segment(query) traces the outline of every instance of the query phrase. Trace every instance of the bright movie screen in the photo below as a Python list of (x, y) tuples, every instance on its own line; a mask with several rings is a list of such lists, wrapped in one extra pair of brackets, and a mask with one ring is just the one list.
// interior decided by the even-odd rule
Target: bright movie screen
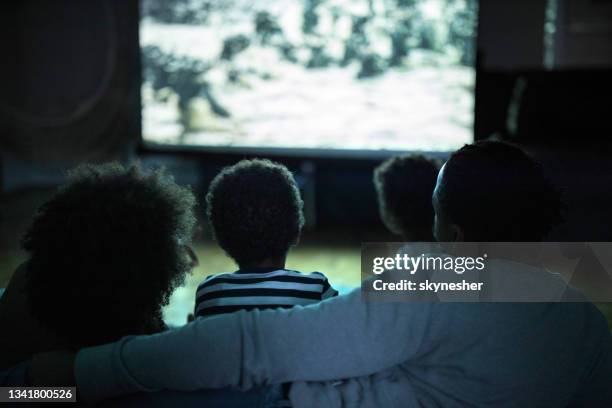
[(474, 0), (143, 0), (140, 30), (143, 75), (142, 90), (142, 137), (147, 144), (222, 150), (257, 148), (274, 150), (309, 149), (343, 152), (354, 151), (451, 151), (472, 140), (474, 93), (474, 57), (477, 4)]

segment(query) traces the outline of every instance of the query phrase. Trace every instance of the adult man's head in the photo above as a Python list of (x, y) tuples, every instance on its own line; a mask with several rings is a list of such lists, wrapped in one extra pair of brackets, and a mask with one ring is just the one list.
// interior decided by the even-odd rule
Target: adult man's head
[(223, 169), (212, 182), (206, 197), (208, 218), (216, 239), (225, 252), (236, 261), (240, 268), (257, 267), (267, 263), (282, 264), (291, 246), (295, 245), (298, 241), (304, 221), (302, 208), (303, 202), (292, 174), (285, 166), (266, 160), (256, 159), (254, 160), (243, 160), (234, 165)]
[(69, 181), (41, 208), (23, 239), (22, 246), (29, 254), (27, 265), (27, 293), (31, 311), (41, 322), (66, 338), (76, 347), (108, 342), (129, 334), (151, 333), (163, 329), (162, 306), (167, 305), (170, 295), (191, 268), (191, 261), (185, 249), (190, 242), (195, 221), (193, 210), (195, 199), (190, 190), (179, 186), (161, 171), (147, 173), (134, 166), (127, 168), (117, 164), (85, 165), (77, 168), (71, 173)]
[(540, 165), (518, 148), (505, 143), (487, 141), (464, 146), (452, 155), (440, 171), (433, 197), (433, 203), (436, 215), (434, 233), (438, 241), (525, 242), (542, 240), (556, 224), (562, 220), (562, 205), (559, 193), (546, 178)]
[(435, 162), (417, 155), (394, 157), (384, 162), (374, 170), (374, 183), (377, 193), (379, 210), (381, 218), (388, 229), (408, 241), (431, 241), (434, 215), (431, 198), (436, 182), (438, 167)]

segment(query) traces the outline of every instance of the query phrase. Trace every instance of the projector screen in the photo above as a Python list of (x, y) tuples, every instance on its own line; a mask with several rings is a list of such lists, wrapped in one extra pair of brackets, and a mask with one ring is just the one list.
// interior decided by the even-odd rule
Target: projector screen
[(142, 89), (142, 135), (145, 143), (168, 147), (179, 146), (214, 151), (264, 151), (345, 153), (349, 152), (416, 151), (436, 152), (453, 150), (473, 140), (474, 66), (476, 0), (142, 0), (140, 34), (143, 76)]

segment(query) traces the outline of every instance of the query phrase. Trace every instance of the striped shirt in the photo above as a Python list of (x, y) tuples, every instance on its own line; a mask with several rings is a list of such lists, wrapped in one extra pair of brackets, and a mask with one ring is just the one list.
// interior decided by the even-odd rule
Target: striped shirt
[(331, 287), (327, 279), (322, 273), (316, 272), (305, 274), (291, 270), (271, 268), (263, 268), (251, 270), (240, 270), (233, 273), (220, 274), (207, 277), (198, 287), (196, 297), (195, 316), (208, 316), (225, 313), (230, 313), (240, 310), (284, 308), (290, 308), (296, 305), (307, 305), (338, 295), (337, 291)]

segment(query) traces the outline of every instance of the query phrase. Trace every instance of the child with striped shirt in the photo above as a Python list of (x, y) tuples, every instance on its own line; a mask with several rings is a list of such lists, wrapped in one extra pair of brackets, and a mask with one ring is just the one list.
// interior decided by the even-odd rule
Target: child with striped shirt
[(234, 272), (210, 276), (199, 285), (196, 296), (195, 316), (202, 317), (244, 310), (278, 308), (288, 308), (298, 305), (308, 305), (337, 295), (325, 276), (318, 272), (307, 274), (284, 268), (289, 249), (297, 244), (304, 221), (302, 209), (303, 203), (293, 177), (286, 167), (268, 160), (255, 159), (242, 161), (221, 171), (211, 183), (206, 199), (208, 220), (218, 243), (240, 268)]

